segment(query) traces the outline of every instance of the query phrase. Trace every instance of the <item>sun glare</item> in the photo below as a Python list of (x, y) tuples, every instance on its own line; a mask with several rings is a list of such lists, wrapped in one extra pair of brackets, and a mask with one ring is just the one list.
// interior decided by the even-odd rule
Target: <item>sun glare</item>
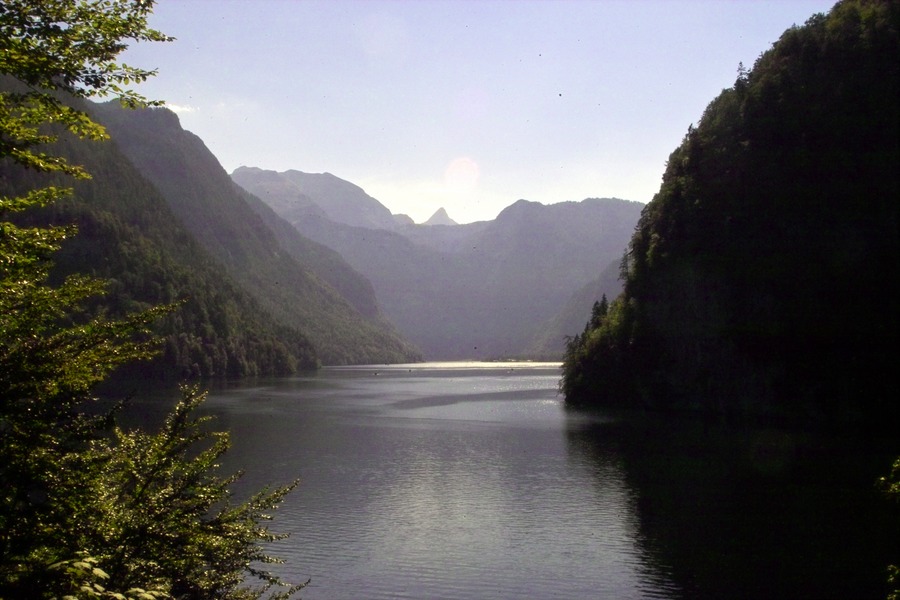
[(444, 174), (444, 183), (447, 190), (453, 193), (468, 193), (473, 191), (477, 187), (479, 176), (479, 168), (477, 163), (472, 159), (468, 157), (461, 157), (453, 159), (446, 168)]

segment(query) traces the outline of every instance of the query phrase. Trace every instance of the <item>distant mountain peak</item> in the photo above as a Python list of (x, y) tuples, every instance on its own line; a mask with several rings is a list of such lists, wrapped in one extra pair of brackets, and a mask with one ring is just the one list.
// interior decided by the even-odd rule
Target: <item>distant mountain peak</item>
[[(293, 169), (282, 172), (271, 171), (245, 167), (241, 167), (232, 172), (232, 179), (240, 186), (255, 194), (277, 211), (291, 209), (298, 197), (302, 197), (305, 203), (315, 205), (331, 221), (364, 228), (393, 230), (399, 227), (389, 209), (368, 194), (359, 186), (329, 173), (307, 173)], [(263, 185), (268, 193), (260, 195), (259, 190)]]
[(445, 209), (446, 208), (440, 207), (426, 222), (425, 220), (424, 225), (459, 225), (455, 221), (451, 219)]

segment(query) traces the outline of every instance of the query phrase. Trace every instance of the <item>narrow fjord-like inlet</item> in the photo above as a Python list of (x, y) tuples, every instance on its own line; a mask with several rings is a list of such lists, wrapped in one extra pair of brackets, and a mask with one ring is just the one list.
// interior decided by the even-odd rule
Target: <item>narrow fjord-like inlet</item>
[[(341, 597), (390, 598), (652, 598), (783, 597), (815, 591), (817, 598), (837, 598), (881, 584), (882, 552), (892, 544), (878, 514), (858, 510), (869, 495), (798, 480), (796, 474), (807, 472), (810, 447), (820, 459), (830, 442), (799, 439), (771, 430), (719, 431), (716, 427), (619, 415), (567, 411), (557, 393), (559, 365), (524, 363), (427, 363), (410, 365), (327, 368), (314, 375), (271, 380), (213, 391), (206, 408), (232, 433), (234, 445), (225, 469), (246, 468), (237, 493), (300, 477), (302, 483), (277, 512), (274, 530), (291, 535), (271, 548), (286, 564), (275, 568), (288, 581), (313, 579), (302, 595), (309, 600)], [(696, 452), (700, 444), (717, 449), (712, 457)]]

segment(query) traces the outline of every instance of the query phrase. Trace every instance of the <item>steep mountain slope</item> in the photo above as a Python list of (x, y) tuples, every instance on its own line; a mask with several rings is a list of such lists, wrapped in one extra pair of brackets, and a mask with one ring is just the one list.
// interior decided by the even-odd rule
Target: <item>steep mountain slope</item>
[(457, 255), (465, 271), (466, 290), (481, 288), (483, 297), (469, 306), (469, 313), (480, 317), (480, 326), (498, 341), (506, 344), (505, 353), (519, 355), (527, 353), (529, 342), (551, 316), (555, 315), (577, 289), (593, 279), (609, 263), (619, 259), (644, 204), (613, 199), (588, 199), (581, 202), (564, 202), (548, 205), (521, 200), (508, 207), (482, 231), (468, 239), (468, 246)]
[(528, 347), (528, 354), (543, 357), (557, 357), (562, 355), (565, 349), (565, 340), (583, 332), (587, 316), (591, 314), (592, 305), (604, 296), (609, 300), (618, 296), (622, 291), (623, 283), (620, 278), (620, 259), (609, 264), (598, 277), (577, 290), (563, 306), (559, 312), (543, 324), (536, 332)]
[(250, 190), (270, 205), (277, 213), (290, 220), (304, 216), (319, 216), (350, 226), (390, 230), (396, 228), (396, 221), (388, 209), (357, 186), (328, 173), (314, 174), (291, 170), (280, 173), (249, 167), (240, 167), (231, 174), (233, 180), (245, 189)]
[(707, 107), (697, 128), (691, 128), (669, 160), (660, 191), (645, 210), (631, 244), (631, 263), (623, 297), (614, 305), (608, 321), (570, 350), (565, 379), (567, 398), (576, 403), (641, 403), (655, 407), (699, 410), (840, 423), (895, 423), (900, 409), (896, 368), (898, 341), (900, 242), (898, 219), (900, 144), (900, 2), (841, 1), (828, 16), (814, 15), (803, 28), (793, 28)]
[(424, 350), (428, 358), (523, 356), (538, 325), (550, 318), (575, 290), (594, 278), (607, 263), (620, 258), (643, 204), (612, 199), (593, 199), (549, 205), (520, 201), (504, 210), (495, 221), (458, 225), (394, 225), (392, 229), (353, 227), (327, 219), (317, 209), (329, 203), (329, 189), (321, 188), (312, 195), (298, 195), (295, 189), (283, 194), (284, 186), (276, 185), (282, 174), (243, 168), (235, 172), (234, 179), (271, 206), (303, 234), (336, 250), (356, 269), (371, 280), (382, 308), (402, 333)]
[[(412, 361), (419, 357), (418, 352), (398, 336), (383, 319), (379, 319), (374, 298), (365, 298), (366, 288), (358, 274), (347, 288), (354, 288), (356, 303), (368, 313), (366, 318), (328, 283), (297, 261), (315, 258), (304, 253), (311, 248), (317, 256), (327, 256), (328, 267), (341, 263), (337, 257), (296, 236), (280, 236), (291, 250), (285, 248), (267, 224), (278, 220), (271, 212), (263, 218), (248, 204), (246, 193), (237, 188), (199, 138), (181, 128), (176, 115), (165, 109), (126, 111), (113, 104), (96, 106), (97, 118), (107, 126), (113, 138), (132, 162), (161, 192), (172, 210), (205, 249), (224, 265), (227, 272), (281, 323), (304, 332), (314, 344), (322, 361), (327, 364)], [(353, 272), (348, 266), (340, 266), (340, 272), (347, 276)]]
[(454, 220), (450, 218), (446, 210), (442, 206), (427, 220), (422, 224), (432, 226), (438, 225), (449, 226), (454, 226), (458, 224)]
[(120, 315), (154, 305), (185, 301), (176, 311), (156, 324), (156, 330), (164, 339), (163, 354), (154, 364), (135, 367), (144, 374), (183, 376), (236, 376), (289, 373), (318, 366), (315, 351), (307, 338), (294, 329), (273, 322), (264, 309), (235, 283), (181, 225), (157, 190), (131, 164), (114, 143), (86, 142), (63, 137), (56, 147), (75, 164), (82, 164), (93, 177), (90, 181), (75, 182), (22, 170), (7, 163), (0, 164), (0, 193), (10, 194), (49, 184), (75, 187), (73, 198), (21, 216), (28, 223), (76, 224), (79, 230), (55, 257), (55, 279), (73, 273), (85, 273), (109, 280), (108, 295), (97, 300), (93, 308)]
[(372, 319), (379, 319), (381, 315), (371, 282), (354, 270), (337, 252), (302, 235), (291, 225), (275, 213), (271, 208), (256, 197), (235, 184), (235, 190), (249, 207), (255, 212), (272, 233), (282, 248), (300, 264), (330, 285), (363, 316)]
[(507, 208), (480, 233), (469, 240), (470, 248), (463, 250), (480, 278), (490, 280), (503, 289), (518, 291), (525, 289), (538, 290), (541, 284), (554, 286), (542, 292), (548, 296), (548, 308), (554, 311), (569, 297), (572, 291), (593, 278), (609, 263), (620, 258), (625, 248), (623, 241), (629, 239), (644, 204), (614, 199), (587, 199), (580, 202), (564, 202), (548, 205), (520, 200)]

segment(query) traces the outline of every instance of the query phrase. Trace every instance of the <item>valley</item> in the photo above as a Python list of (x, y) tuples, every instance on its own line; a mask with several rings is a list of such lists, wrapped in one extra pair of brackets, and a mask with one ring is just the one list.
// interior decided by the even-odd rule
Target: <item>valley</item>
[(613, 298), (619, 291), (617, 279), (604, 277), (584, 299), (575, 302), (579, 323), (559, 319), (558, 313), (582, 288), (595, 281), (610, 264), (618, 265), (643, 207), (640, 203), (608, 198), (545, 205), (520, 199), (501, 212), (495, 220), (463, 224), (412, 224), (401, 215), (395, 215), (360, 188), (329, 174), (319, 175), (290, 171), (282, 173), (243, 167), (231, 174), (234, 181), (263, 201), (305, 236), (337, 251), (357, 270), (371, 281), (383, 311), (404, 335), (422, 349), (428, 359), (560, 358), (566, 336), (577, 334), (592, 303), (604, 294)]

